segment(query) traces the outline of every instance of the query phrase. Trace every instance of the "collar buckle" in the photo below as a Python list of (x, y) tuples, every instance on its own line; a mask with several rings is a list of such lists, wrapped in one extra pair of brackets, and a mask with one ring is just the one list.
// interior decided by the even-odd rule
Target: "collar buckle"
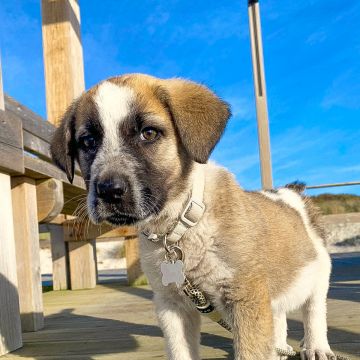
[(196, 225), (199, 221), (203, 215), (205, 210), (205, 206), (203, 202), (199, 202), (193, 199), (190, 199), (190, 200), (186, 206), (180, 218), (182, 222), (190, 227), (192, 227)]

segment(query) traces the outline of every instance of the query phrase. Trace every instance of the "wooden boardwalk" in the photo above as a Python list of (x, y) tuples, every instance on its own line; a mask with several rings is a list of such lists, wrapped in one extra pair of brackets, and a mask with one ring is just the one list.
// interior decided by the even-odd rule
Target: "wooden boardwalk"
[[(15, 359), (20, 358), (44, 360), (49, 359), (76, 359), (87, 360), (98, 359), (139, 360), (164, 358), (163, 341), (161, 332), (157, 326), (151, 301), (152, 293), (148, 287), (131, 288), (123, 285), (103, 284), (92, 290), (67, 291), (49, 292), (44, 294), (46, 317), (45, 328), (38, 332), (25, 334), (24, 339), (25, 344), (23, 348), (1, 359)], [(338, 256), (334, 256), (334, 272), (329, 299), (329, 337), (334, 351), (352, 359), (360, 359), (360, 253)], [(201, 349), (202, 359), (233, 359), (230, 334), (218, 325), (205, 320), (202, 327), (202, 345)], [(290, 344), (298, 349), (298, 343), (302, 336), (302, 327), (299, 313), (290, 315), (289, 326)]]

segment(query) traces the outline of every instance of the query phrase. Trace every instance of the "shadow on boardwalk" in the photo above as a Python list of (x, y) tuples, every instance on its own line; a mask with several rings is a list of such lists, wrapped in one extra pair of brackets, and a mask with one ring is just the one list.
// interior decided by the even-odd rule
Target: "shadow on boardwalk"
[[(45, 307), (48, 313), (45, 329), (35, 333), (28, 333), (24, 335), (25, 344), (23, 348), (3, 358), (29, 358), (41, 360), (79, 359), (83, 360), (106, 359), (130, 360), (157, 359), (164, 359), (164, 343), (161, 332), (156, 323), (151, 301), (153, 292), (146, 287), (134, 288), (108, 283), (91, 290), (64, 292), (56, 292), (45, 294)], [(360, 359), (360, 312), (359, 305), (360, 253), (356, 256), (352, 255), (334, 257), (334, 270), (329, 298), (329, 339), (334, 351), (348, 353), (354, 359)], [(202, 337), (202, 353), (204, 359), (215, 360), (233, 359), (232, 344), (229, 334), (218, 325), (204, 321)], [(298, 345), (303, 335), (303, 329), (298, 312), (288, 321), (290, 345)]]

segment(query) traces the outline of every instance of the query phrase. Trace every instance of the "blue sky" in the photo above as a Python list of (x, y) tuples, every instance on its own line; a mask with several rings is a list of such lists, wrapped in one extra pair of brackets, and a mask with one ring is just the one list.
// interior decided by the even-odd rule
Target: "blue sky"
[[(343, 181), (360, 180), (360, 28), (360, 4), (358, 0), (310, 0), (281, 2), (273, 0), (261, 0), (261, 10), (272, 150), (274, 181), (277, 186), (299, 179), (310, 185)], [(257, 135), (246, 1), (214, 0), (182, 1), (121, 0), (86, 1), (80, 0), (86, 88), (107, 77), (128, 72), (142, 72), (161, 77), (185, 77), (208, 85), (232, 105), (233, 116), (223, 138), (211, 157), (234, 172), (243, 187), (253, 190), (260, 187)], [(40, 0), (0, 0), (0, 30), (4, 86), (6, 92), (45, 117), (45, 97), (42, 52)], [(360, 194), (360, 186), (354, 187), (327, 189), (326, 192), (350, 192)]]

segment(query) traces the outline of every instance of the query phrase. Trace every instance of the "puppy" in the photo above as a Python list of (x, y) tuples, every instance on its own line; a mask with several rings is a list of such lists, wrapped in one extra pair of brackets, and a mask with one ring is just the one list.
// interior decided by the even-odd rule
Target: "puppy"
[(142, 267), (153, 289), (158, 319), (165, 336), (168, 358), (174, 360), (199, 359), (200, 315), (190, 298), (184, 294), (180, 279), (178, 284), (163, 285), (162, 264), (178, 263), (190, 284), (200, 290), (233, 329), (235, 358), (243, 360), (279, 359), (275, 348), (288, 349), (286, 313), (301, 306), (304, 318), (304, 337), (301, 347), (301, 358), (310, 360), (333, 358), (327, 339), (326, 303), (331, 263), (323, 242), (312, 205), (296, 192), (287, 188), (271, 191), (249, 192), (242, 190), (228, 171), (208, 161), (211, 152), (223, 133), (230, 114), (229, 106), (206, 87), (189, 81), (178, 79), (164, 80), (141, 74), (133, 74), (109, 79), (98, 84), (74, 101), (65, 114), (61, 125), (55, 133), (51, 147), (52, 158), (72, 182), (75, 160), (79, 165), (88, 190), (88, 213), (94, 223), (107, 222), (116, 226), (132, 223), (139, 229)]

